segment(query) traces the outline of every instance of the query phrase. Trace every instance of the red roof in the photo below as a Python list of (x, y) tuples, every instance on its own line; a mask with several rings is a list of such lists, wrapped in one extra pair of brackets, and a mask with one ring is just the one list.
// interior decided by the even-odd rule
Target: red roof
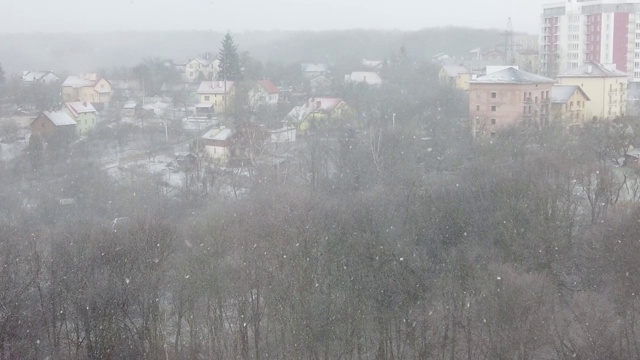
[(269, 94), (276, 94), (280, 91), (278, 89), (271, 81), (267, 80), (263, 80), (258, 82)]

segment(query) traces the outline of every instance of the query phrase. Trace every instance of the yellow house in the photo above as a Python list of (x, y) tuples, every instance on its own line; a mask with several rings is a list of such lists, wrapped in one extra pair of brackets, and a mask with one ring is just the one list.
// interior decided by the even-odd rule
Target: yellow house
[(615, 69), (615, 65), (604, 65), (592, 62), (589, 62), (579, 67), (569, 70), (562, 74), (558, 75), (559, 84), (579, 86), (591, 100), (587, 104), (585, 110), (586, 118), (611, 119), (626, 115), (627, 86), (628, 82), (627, 78), (627, 74)]
[(66, 102), (62, 110), (70, 116), (76, 123), (76, 132), (80, 135), (84, 135), (86, 134), (95, 128), (97, 121), (97, 112), (90, 102), (82, 102), (76, 101), (78, 102)]
[(211, 59), (208, 54), (203, 58), (195, 58), (190, 60), (185, 64), (184, 73), (184, 79), (188, 82), (195, 82), (203, 80), (210, 80), (214, 79), (217, 75), (219, 71), (219, 63), (220, 63), (218, 59)]
[(317, 127), (327, 125), (328, 120), (349, 117), (352, 113), (351, 108), (340, 98), (311, 98), (303, 105), (294, 107), (289, 113), (287, 117), (287, 121), (296, 124), (301, 134), (306, 134), (312, 126)]
[(441, 85), (450, 86), (462, 90), (469, 90), (469, 83), (471, 80), (471, 73), (466, 67), (459, 65), (443, 65), (439, 73), (439, 80)]
[(204, 113), (222, 114), (227, 112), (226, 109), (233, 109), (233, 103), (235, 90), (233, 81), (202, 81), (197, 92), (199, 99), (199, 103), (197, 106), (197, 111)]
[(589, 119), (586, 114), (586, 110), (585, 110), (590, 99), (580, 87), (575, 85), (554, 85), (551, 92), (551, 108), (553, 119), (565, 121), (568, 127), (579, 126)]
[(62, 93), (62, 98), (63, 102), (70, 102), (74, 101), (89, 102), (103, 106), (111, 101), (112, 87), (110, 82), (103, 78), (99, 78), (94, 74), (89, 74), (81, 77), (75, 76), (69, 76), (63, 83), (61, 87)]

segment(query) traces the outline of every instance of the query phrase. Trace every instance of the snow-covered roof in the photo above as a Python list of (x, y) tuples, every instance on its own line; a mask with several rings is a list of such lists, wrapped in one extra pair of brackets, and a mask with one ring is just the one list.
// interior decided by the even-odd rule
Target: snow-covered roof
[(591, 100), (589, 98), (579, 86), (565, 85), (554, 85), (550, 95), (552, 103), (559, 103), (563, 104), (569, 101), (570, 97), (577, 91), (581, 92), (587, 100)]
[(327, 72), (329, 67), (325, 64), (308, 63), (304, 63), (300, 65), (303, 72)]
[(382, 85), (382, 80), (378, 74), (374, 72), (355, 71), (348, 75), (345, 75), (345, 81), (349, 82), (358, 83), (364, 83), (368, 85)]
[(555, 83), (555, 80), (510, 67), (505, 69), (486, 75), (470, 82), (473, 84), (475, 83), (480, 84), (532, 84), (551, 83)]
[(337, 106), (344, 101), (340, 98), (310, 98), (306, 103), (300, 106), (296, 106), (289, 112), (288, 117), (289, 118), (299, 122), (303, 121), (309, 114), (316, 112), (329, 113), (333, 111)]
[(50, 71), (24, 71), (22, 77), (22, 81), (25, 82), (37, 82), (41, 80), (47, 76), (51, 77), (59, 81), (59, 77), (52, 72)]
[(63, 111), (54, 111), (50, 112), (46, 111), (42, 113), (46, 117), (56, 126), (63, 126), (78, 125), (68, 114)]
[(583, 65), (573, 69), (568, 70), (558, 75), (559, 78), (564, 77), (627, 77), (627, 74), (616, 69), (615, 70), (615, 65), (605, 65), (593, 62), (588, 62)]
[(72, 75), (67, 78), (62, 84), (63, 87), (71, 87), (76, 88), (89, 87), (93, 87), (98, 82), (95, 80), (91, 80), (87, 79), (77, 76)]
[[(198, 89), (198, 94), (225, 94), (225, 81), (202, 81)], [(229, 93), (233, 89), (234, 85), (234, 81), (226, 81), (226, 93)]]
[(222, 128), (215, 128), (210, 130), (201, 137), (204, 139), (209, 140), (224, 141), (229, 140), (234, 133), (233, 129), (224, 127)]
[(133, 101), (132, 101), (125, 103), (125, 104), (123, 108), (126, 109), (134, 109), (138, 106), (137, 102)]
[(75, 115), (73, 116), (77, 116), (82, 113), (96, 113), (96, 109), (93, 107), (91, 103), (87, 102), (82, 102), (79, 101), (75, 102), (69, 102), (65, 103), (65, 106)]
[(443, 69), (449, 78), (450, 77), (457, 77), (461, 74), (469, 74), (470, 72), (465, 66), (459, 65), (443, 65)]

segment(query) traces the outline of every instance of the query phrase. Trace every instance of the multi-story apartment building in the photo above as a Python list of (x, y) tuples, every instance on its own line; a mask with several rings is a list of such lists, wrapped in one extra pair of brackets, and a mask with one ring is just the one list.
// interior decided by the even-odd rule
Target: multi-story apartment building
[(545, 76), (554, 77), (558, 74), (578, 67), (587, 62), (616, 64), (617, 69), (628, 74), (631, 81), (640, 81), (640, 0), (568, 0), (563, 2), (550, 3), (543, 6), (542, 25), (540, 41), (541, 71)]
[(521, 124), (541, 125), (550, 121), (551, 99), (551, 94), (555, 80), (509, 67), (500, 71), (472, 80), (469, 84), (469, 113), (471, 117), (472, 130), (474, 137), (488, 135), (494, 135), (501, 130)]

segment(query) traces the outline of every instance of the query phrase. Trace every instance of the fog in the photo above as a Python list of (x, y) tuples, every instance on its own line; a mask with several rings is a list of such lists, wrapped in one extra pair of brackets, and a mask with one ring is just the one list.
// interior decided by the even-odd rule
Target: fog
[(63, 3), (31, 1), (9, 3), (0, 20), (0, 360), (287, 359), (582, 359), (637, 359), (640, 352), (640, 220), (640, 124), (637, 81), (622, 65), (550, 60), (549, 45), (539, 43), (540, 4), (511, 2), (403, 3), (235, 2), (67, 1)]
[(465, 26), (479, 28), (503, 28), (510, 16), (521, 31), (534, 32), (539, 30), (538, 17), (529, 15), (538, 13), (541, 4), (549, 1), (536, 0), (532, 1), (500, 0), (484, 1), (462, 0), (446, 2), (400, 0), (394, 2), (354, 0), (347, 1), (283, 0), (264, 1), (246, 0), (229, 1), (195, 0), (176, 1), (130, 0), (99, 1), (93, 0), (65, 0), (63, 5), (45, 0), (29, 0), (25, 1), (6, 1), (0, 14), (0, 33), (31, 32), (83, 32), (196, 30), (241, 32), (247, 30), (306, 30), (385, 29), (416, 30), (428, 27), (451, 26)]

